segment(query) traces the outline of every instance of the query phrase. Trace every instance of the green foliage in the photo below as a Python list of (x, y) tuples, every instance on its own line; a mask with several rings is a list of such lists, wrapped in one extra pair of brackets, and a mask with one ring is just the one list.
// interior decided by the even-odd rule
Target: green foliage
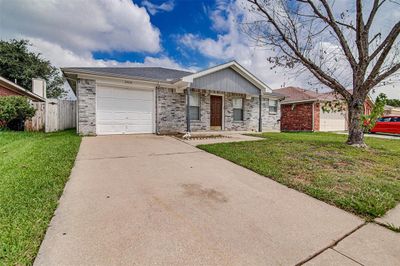
[(11, 121), (15, 119), (20, 119), (25, 120), (30, 118), (34, 116), (36, 111), (34, 107), (31, 106), (27, 98), (22, 96), (7, 96), (5, 97), (0, 97), (0, 127), (5, 126)]
[(57, 206), (59, 198), (67, 181), (77, 153), (81, 138), (72, 130), (53, 133), (31, 132), (0, 132), (0, 256), (0, 265), (32, 265), (46, 230)]
[(400, 107), (400, 99), (387, 99), (387, 103), (386, 104), (391, 106), (394, 107)]
[(367, 132), (374, 127), (376, 123), (378, 118), (382, 116), (384, 112), (384, 108), (387, 103), (387, 97), (384, 93), (380, 93), (382, 94), (379, 94), (371, 111), (371, 114), (367, 115), (363, 115), (362, 118), (364, 131)]
[(400, 139), (391, 139), (365, 138), (369, 149), (356, 149), (345, 144), (346, 135), (329, 133), (264, 133), (260, 135), (265, 140), (257, 141), (223, 143), (208, 145), (200, 145), (199, 148), (224, 158), (292, 188), (366, 218), (370, 219), (380, 216), (400, 202), (400, 169), (399, 165)]
[(342, 112), (346, 111), (346, 103), (343, 101), (337, 100), (332, 101), (326, 102), (322, 104), (321, 108), (324, 113), (337, 112)]
[(63, 95), (64, 92), (63, 87), (63, 80), (58, 69), (52, 65), (49, 61), (42, 58), (41, 54), (37, 54), (29, 51), (29, 44), (28, 40), (16, 40), (15, 39), (8, 41), (0, 40), (0, 75), (14, 82), (16, 80), (19, 85), (28, 90), (31, 90), (32, 86), (32, 78), (41, 78), (47, 81), (47, 98), (57, 98)]

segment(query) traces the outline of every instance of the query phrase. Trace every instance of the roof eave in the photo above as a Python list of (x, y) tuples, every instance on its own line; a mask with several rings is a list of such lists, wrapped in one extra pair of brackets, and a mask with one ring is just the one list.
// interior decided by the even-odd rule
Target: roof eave
[[(78, 75), (88, 75), (101, 76), (115, 78), (121, 78), (125, 79), (136, 80), (152, 82), (156, 83), (173, 84), (177, 81), (175, 80), (170, 80), (172, 81), (155, 79), (146, 78), (135, 76), (124, 75), (109, 73), (85, 70), (80, 70), (72, 68), (61, 68), (61, 72), (62, 71), (64, 75), (69, 75), (73, 74)], [(179, 80), (181, 79), (176, 79)]]
[(46, 99), (32, 92), (25, 89), (17, 84), (14, 83), (2, 77), (0, 77), (0, 83), (3, 83), (5, 87), (15, 92), (20, 93), (31, 98), (33, 98), (36, 100), (44, 102), (46, 101)]

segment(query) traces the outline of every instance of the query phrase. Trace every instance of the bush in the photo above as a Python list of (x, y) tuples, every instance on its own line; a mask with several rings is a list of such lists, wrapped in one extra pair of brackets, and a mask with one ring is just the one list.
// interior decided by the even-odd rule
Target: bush
[(36, 111), (35, 108), (30, 105), (28, 98), (21, 96), (7, 96), (5, 97), (0, 97), (0, 127), (5, 127), (18, 130), (23, 130), (23, 123), (26, 119), (30, 119), (34, 116)]

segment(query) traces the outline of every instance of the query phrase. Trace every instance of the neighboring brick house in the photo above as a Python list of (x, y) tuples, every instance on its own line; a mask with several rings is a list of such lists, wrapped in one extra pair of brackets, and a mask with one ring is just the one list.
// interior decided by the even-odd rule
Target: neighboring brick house
[[(346, 110), (345, 103), (341, 98), (333, 93), (318, 93), (300, 88), (294, 87), (281, 88), (273, 91), (285, 96), (285, 99), (281, 103), (281, 131), (342, 131), (348, 129), (348, 115)], [(344, 110), (340, 111), (328, 112), (324, 111), (328, 102), (336, 102), (344, 106)], [(369, 96), (367, 100), (364, 104), (364, 114), (370, 114), (373, 104)]]
[(35, 102), (44, 102), (45, 100), (44, 98), (32, 92), (27, 90), (13, 82), (0, 76), (0, 97), (16, 95), (25, 96), (29, 98), (31, 100)]
[(236, 62), (233, 61), (195, 73), (158, 67), (101, 68), (63, 68), (62, 70), (72, 88), (76, 92), (78, 104), (77, 116), (78, 122), (77, 130), (80, 135), (93, 135), (149, 133), (165, 134), (183, 132), (219, 130), (230, 131), (279, 131), (280, 107), (279, 101), (283, 99), (282, 95), (275, 93), (265, 84)]

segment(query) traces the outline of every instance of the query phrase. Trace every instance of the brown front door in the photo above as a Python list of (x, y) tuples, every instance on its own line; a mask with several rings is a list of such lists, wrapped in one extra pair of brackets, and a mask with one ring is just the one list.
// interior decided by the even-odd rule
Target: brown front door
[(220, 127), (222, 130), (222, 96), (218, 96), (212, 95), (210, 97), (210, 126), (213, 127)]

